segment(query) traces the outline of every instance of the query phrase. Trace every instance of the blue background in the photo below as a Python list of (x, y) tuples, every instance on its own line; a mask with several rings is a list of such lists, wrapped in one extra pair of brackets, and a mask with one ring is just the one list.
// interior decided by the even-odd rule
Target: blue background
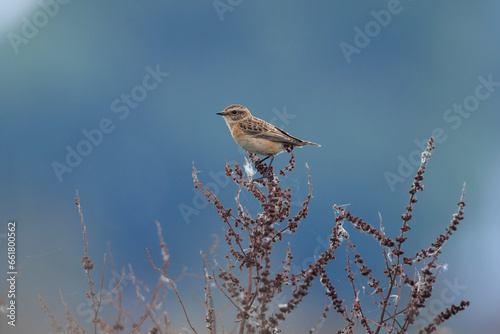
[[(202, 273), (200, 250), (207, 251), (224, 228), (215, 210), (194, 192), (191, 174), (193, 160), (202, 182), (212, 183), (224, 204), (234, 207), (235, 185), (220, 177), (226, 160), (243, 163), (244, 155), (231, 138), (223, 119), (214, 114), (232, 103), (246, 105), (254, 115), (267, 120), (296, 136), (323, 145), (295, 150), (296, 168), (282, 183), (292, 188), (295, 213), (308, 192), (306, 162), (310, 165), (314, 190), (309, 214), (296, 235), (286, 235), (285, 244), (290, 242), (297, 266), (307, 265), (324, 247), (335, 218), (332, 204), (347, 204), (352, 212), (378, 227), (380, 212), (388, 235), (397, 234), (416, 166), (410, 163), (420, 150), (419, 146), (437, 130), (440, 136), (424, 177), (425, 192), (419, 194), (407, 248), (409, 255), (429, 245), (447, 227), (461, 194), (463, 183), (467, 182), (465, 220), (445, 247), (440, 258), (449, 268), (440, 275), (422, 324), (451, 303), (470, 299), (472, 307), (444, 324), (450, 333), (497, 333), (500, 327), (498, 315), (499, 235), (498, 213), (500, 178), (500, 90), (498, 86), (465, 117), (448, 110), (455, 104), (470, 103), (482, 76), (500, 82), (499, 3), (495, 1), (400, 1), (313, 2), (299, 1), (233, 1), (230, 10), (218, 14), (212, 1), (71, 1), (52, 4), (47, 15), (38, 1), (2, 1), (0, 36), (0, 192), (0, 269), (6, 273), (6, 227), (9, 220), (17, 221), (18, 289), (17, 328), (7, 326), (4, 314), (0, 320), (1, 333), (51, 332), (50, 319), (39, 310), (38, 294), (42, 296), (60, 323), (65, 323), (64, 306), (60, 303), (59, 289), (77, 320), (90, 329), (84, 295), (89, 288), (79, 259), (83, 256), (82, 230), (74, 197), (78, 189), (86, 222), (90, 256), (96, 265), (92, 278), (99, 282), (104, 253), (112, 252), (115, 268), (131, 265), (137, 278), (153, 287), (159, 277), (148, 262), (145, 249), (149, 247), (157, 264), (161, 260), (155, 221), (160, 221), (171, 258), (170, 275), (177, 278), (184, 271), (198, 275)], [(311, 293), (282, 329), (288, 333), (303, 333), (313, 326), (328, 303), (317, 280)], [(109, 119), (114, 129), (89, 149), (86, 156), (59, 179), (53, 169), (54, 162), (66, 164), (67, 147), (76, 150), (85, 138), (82, 132), (98, 128), (103, 119)], [(198, 329), (203, 328), (203, 279), (186, 275), (177, 283)], [(361, 255), (375, 263), (381, 259), (376, 243), (348, 227)], [(345, 258), (330, 268), (332, 278), (343, 298), (353, 299), (343, 271)], [(175, 296), (168, 294), (166, 308), (176, 329), (187, 326)], [(148, 68), (170, 73), (153, 90), (140, 90)], [(111, 106), (116, 99), (147, 92), (127, 115)], [(397, 10), (383, 25), (375, 23), (374, 14), (394, 5)], [(333, 310), (320, 331), (326, 333), (341, 328)], [(134, 304), (135, 290), (129, 278), (123, 287), (127, 303)], [(285, 167), (289, 157), (285, 153), (274, 160), (276, 168)], [(355, 40), (357, 29), (371, 29), (366, 40)], [(346, 57), (341, 45), (357, 46), (357, 52)], [(389, 184), (387, 174), (400, 175), (400, 182)], [(251, 211), (257, 209), (248, 194), (243, 195)], [(226, 250), (221, 239), (218, 254), (220, 264)], [(223, 309), (228, 302), (218, 296), (216, 308)], [(26, 22), (38, 22), (37, 32), (29, 29)], [(104, 306), (102, 315), (113, 314), (112, 306)], [(6, 291), (6, 280), (0, 280), (0, 291)], [(109, 269), (104, 282), (112, 282)]]

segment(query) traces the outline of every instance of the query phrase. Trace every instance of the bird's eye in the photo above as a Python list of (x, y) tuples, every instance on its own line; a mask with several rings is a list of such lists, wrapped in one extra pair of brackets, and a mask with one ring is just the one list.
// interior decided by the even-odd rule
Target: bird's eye
[(236, 115), (238, 111), (237, 110), (233, 110), (232, 113), (234, 115)]

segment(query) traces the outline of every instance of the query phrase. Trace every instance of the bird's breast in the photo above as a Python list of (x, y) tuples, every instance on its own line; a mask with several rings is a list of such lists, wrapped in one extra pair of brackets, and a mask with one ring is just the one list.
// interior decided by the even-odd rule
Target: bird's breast
[(235, 136), (235, 140), (239, 146), (248, 151), (260, 155), (269, 156), (273, 156), (278, 154), (284, 151), (285, 149), (282, 143), (278, 142), (271, 141), (267, 139), (257, 138), (248, 135), (244, 135), (237, 138)]

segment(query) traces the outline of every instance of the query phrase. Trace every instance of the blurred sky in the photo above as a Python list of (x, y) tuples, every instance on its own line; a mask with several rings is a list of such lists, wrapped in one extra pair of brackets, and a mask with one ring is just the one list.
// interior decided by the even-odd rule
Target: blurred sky
[[(82, 230), (74, 197), (78, 189), (87, 227), (91, 259), (95, 262), (94, 280), (99, 278), (103, 255), (111, 250), (116, 268), (132, 265), (138, 278), (153, 286), (159, 277), (147, 261), (146, 248), (160, 261), (155, 220), (160, 221), (171, 256), (170, 274), (177, 278), (185, 266), (190, 273), (202, 273), (200, 250), (208, 251), (213, 242), (213, 233), (221, 236), (223, 226), (215, 210), (198, 197), (192, 186), (193, 160), (201, 181), (213, 184), (224, 204), (234, 207), (235, 186), (220, 176), (226, 161), (243, 163), (244, 155), (231, 138), (228, 129), (216, 112), (233, 103), (246, 105), (254, 115), (272, 122), (298, 137), (322, 144), (294, 151), (297, 160), (296, 169), (282, 181), (293, 189), (295, 213), (307, 194), (306, 161), (312, 170), (313, 194), (309, 215), (296, 236), (287, 236), (298, 265), (308, 263), (326, 242), (334, 220), (333, 204), (350, 204), (349, 210), (377, 226), (381, 213), (387, 233), (396, 235), (416, 167), (410, 163), (418, 156), (421, 144), (433, 134), (440, 137), (425, 174), (425, 191), (419, 194), (407, 246), (409, 255), (430, 244), (447, 226), (459, 200), (463, 183), (467, 182), (465, 219), (444, 249), (440, 259), (448, 264), (448, 270), (440, 275), (431, 302), (435, 314), (443, 310), (443, 299), (457, 303), (462, 299), (471, 300), (471, 307), (445, 324), (454, 333), (499, 333), (500, 321), (498, 317), (499, 233), (498, 214), (500, 178), (500, 65), (500, 4), (496, 1), (400, 1), (315, 1), (232, 1), (228, 11), (218, 13), (212, 1), (26, 1), (1, 0), (0, 5), (0, 232), (0, 270), (6, 272), (6, 237), (8, 220), (16, 220), (19, 264), (17, 326), (13, 331), (2, 314), (0, 329), (1, 333), (51, 332), (50, 321), (39, 309), (39, 293), (62, 324), (66, 315), (58, 295), (60, 289), (77, 319), (90, 328), (82, 302), (88, 287), (79, 259), (83, 256)], [(296, 330), (303, 333), (313, 325), (328, 302), (318, 281), (307, 305), (298, 311)], [(188, 276), (177, 283), (201, 329), (204, 309), (192, 298), (203, 299), (203, 280)], [(381, 259), (377, 245), (350, 229), (353, 240), (359, 242), (358, 249), (369, 260)], [(344, 298), (351, 298), (341, 262), (330, 272)], [(177, 301), (169, 294), (168, 311), (178, 329), (186, 324)], [(340, 328), (332, 311), (321, 332)], [(274, 160), (275, 168), (285, 167), (289, 157), (285, 153)], [(124, 290), (133, 301), (135, 292), (130, 283)], [(67, 157), (72, 150), (83, 152), (81, 158)], [(219, 258), (223, 263), (224, 246), (220, 244)], [(6, 280), (0, 280), (0, 291), (6, 290)]]

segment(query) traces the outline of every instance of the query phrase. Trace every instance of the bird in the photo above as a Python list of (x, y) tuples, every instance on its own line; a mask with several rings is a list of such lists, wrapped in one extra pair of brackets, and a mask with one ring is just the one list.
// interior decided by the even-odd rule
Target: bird
[(247, 108), (241, 105), (234, 104), (227, 107), (221, 112), (215, 113), (223, 117), (230, 131), (233, 138), (238, 145), (245, 150), (265, 157), (255, 163), (256, 166), (271, 157), (270, 163), (265, 172), (262, 178), (266, 178), (275, 156), (285, 151), (298, 147), (309, 145), (320, 147), (321, 145), (294, 137), (283, 130), (263, 120), (253, 116)]

